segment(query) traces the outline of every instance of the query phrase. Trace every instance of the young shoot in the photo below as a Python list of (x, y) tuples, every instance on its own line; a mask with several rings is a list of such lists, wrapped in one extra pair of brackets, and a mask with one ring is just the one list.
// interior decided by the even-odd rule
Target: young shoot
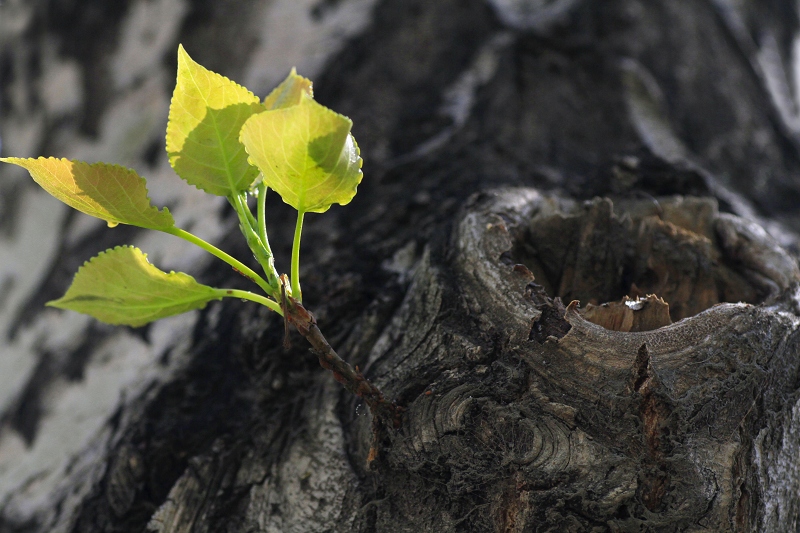
[[(293, 71), (263, 101), (244, 87), (195, 63), (180, 45), (176, 86), (171, 101), (166, 136), (166, 148), (171, 166), (180, 178), (209, 194), (226, 197), (238, 215), (241, 230), (264, 274), (259, 274), (234, 257), (176, 225), (168, 209), (151, 205), (144, 179), (132, 170), (114, 165), (53, 158), (4, 158), (0, 161), (24, 167), (42, 188), (74, 209), (106, 221), (109, 227), (125, 224), (165, 232), (195, 244), (225, 262), (256, 284), (262, 293), (210, 287), (181, 272), (163, 272), (149, 262), (144, 252), (129, 245), (106, 250), (85, 263), (79, 270), (65, 295), (46, 305), (86, 313), (104, 322), (138, 327), (161, 318), (204, 307), (208, 302), (226, 297), (239, 298), (261, 304), (281, 315), (310, 341), (323, 366), (332, 370), (348, 389), (365, 398), (376, 416), (399, 424), (399, 409), (334, 352), (317, 328), (313, 315), (303, 308), (300, 281), (300, 242), (305, 213), (325, 213), (334, 203), (344, 205), (351, 201), (362, 178), (362, 158), (351, 132), (352, 121), (313, 100), (312, 82)], [(266, 227), (266, 198), (270, 189), (298, 211), (289, 276), (277, 272)], [(248, 192), (256, 196), (255, 216), (247, 204)]]

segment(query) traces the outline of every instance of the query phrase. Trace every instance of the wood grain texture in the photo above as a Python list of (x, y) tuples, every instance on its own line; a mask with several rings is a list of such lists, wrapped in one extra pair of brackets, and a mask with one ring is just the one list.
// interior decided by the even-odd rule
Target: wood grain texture
[[(169, 168), (163, 142), (176, 46), (181, 41), (200, 63), (265, 95), (293, 66), (313, 80), (318, 101), (351, 118), (364, 160), (364, 179), (352, 203), (306, 219), (303, 258), (304, 301), (336, 352), (407, 409), (400, 429), (383, 434), (376, 459), (366, 466), (374, 436), (368, 410), (322, 370), (299, 334), (283, 350), (283, 323), (274, 315), (234, 300), (139, 330), (107, 329), (76, 316), (44, 310), (42, 303), (62, 295), (78, 266), (98, 251), (121, 244), (137, 244), (163, 267), (185, 270), (209, 285), (244, 283), (236, 273), (179, 244), (122, 226), (111, 231), (43, 201), (28, 178), (0, 170), (0, 532), (219, 531), (243, 532), (784, 531), (797, 529), (800, 438), (797, 259), (800, 239), (800, 171), (792, 48), (800, 25), (792, 2), (627, 0), (534, 2), (525, 0), (291, 0), (251, 1), (161, 0), (33, 2), (6, 0), (0, 6), (0, 52), (3, 155), (72, 157), (128, 165), (146, 177), (154, 203), (168, 205), (177, 222), (244, 259), (251, 257), (224, 205), (187, 192)], [(666, 298), (672, 317), (637, 331), (611, 331), (587, 319), (588, 303), (624, 305), (623, 296), (646, 298), (649, 291)], [(286, 205), (268, 205), (270, 237), (281, 270), (287, 269), (294, 219)]]

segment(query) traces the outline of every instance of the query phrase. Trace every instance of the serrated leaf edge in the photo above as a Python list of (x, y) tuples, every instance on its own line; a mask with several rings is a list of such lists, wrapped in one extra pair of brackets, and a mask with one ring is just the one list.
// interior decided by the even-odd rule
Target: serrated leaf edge
[[(143, 177), (134, 169), (117, 164), (112, 163), (100, 162), (91, 163), (81, 160), (74, 160), (67, 158), (60, 158), (52, 156), (47, 157), (43, 156), (35, 158), (4, 157), (0, 158), (0, 162), (4, 162), (18, 166), (25, 169), (30, 173), (30, 169), (14, 161), (28, 161), (32, 160), (39, 161), (56, 161), (84, 164), (92, 168), (116, 168), (131, 172), (144, 182), (145, 197), (150, 207), (156, 210), (159, 215), (163, 213), (169, 215), (173, 220), (174, 227), (174, 218), (169, 210), (167, 206), (159, 207), (153, 204), (152, 200), (149, 195), (149, 190), (147, 186), (147, 180)], [(83, 213), (108, 222), (116, 222), (137, 227), (143, 227), (118, 220), (110, 221), (104, 218)], [(84, 212), (66, 204), (63, 200), (55, 198), (71, 208)], [(50, 194), (44, 187), (41, 188)], [(34, 179), (32, 173), (30, 178)], [(144, 228), (148, 230), (153, 228)]]
[[(132, 245), (119, 245), (100, 252), (88, 260), (83, 263), (76, 273), (70, 286), (81, 273), (86, 268), (92, 263), (107, 254), (116, 250), (128, 248), (141, 253), (148, 265), (152, 266), (169, 277), (181, 274), (188, 277), (195, 283), (202, 286), (207, 287), (217, 292), (219, 289), (202, 284), (196, 281), (194, 277), (187, 273), (174, 271), (166, 272), (151, 263), (148, 258), (148, 254), (137, 247)], [(146, 321), (138, 325), (127, 322), (110, 322), (104, 321), (92, 315), (91, 316), (97, 320), (114, 325), (130, 325), (133, 327), (138, 327), (166, 317), (162, 317)], [(71, 310), (68, 308), (57, 304), (65, 298), (66, 294), (58, 299), (49, 301), (44, 304), (47, 306), (62, 309)], [(215, 300), (220, 301), (225, 295), (221, 293), (217, 293), (217, 295), (209, 299), (201, 306), (195, 309), (203, 309), (207, 303)], [(191, 301), (197, 301), (194, 299), (176, 300), (175, 303), (185, 303)], [(131, 307), (136, 308), (136, 306)]]
[[(169, 126), (173, 119), (173, 113), (177, 113), (172, 104), (178, 87), (177, 80), (178, 73), (180, 70), (180, 63), (182, 54), (194, 64), (200, 67), (206, 71), (230, 83), (239, 88), (243, 89), (254, 98), (253, 104), (258, 104), (263, 106), (263, 101), (245, 86), (221, 74), (211, 70), (198, 63), (190, 56), (181, 43), (179, 43), (178, 54), (178, 69), (176, 72), (176, 83), (171, 97), (168, 115), (167, 132), (165, 135), (165, 148), (170, 166), (174, 170), (170, 156), (173, 152), (177, 154), (178, 150), (170, 151)], [(179, 175), (175, 173), (187, 184), (205, 193), (217, 196), (217, 194), (207, 190), (194, 183), (191, 183)], [(252, 116), (258, 113), (254, 113)]]
[[(348, 117), (318, 102), (311, 96), (304, 92), (302, 96), (320, 107), (325, 111), (350, 122), (350, 130), (347, 135), (352, 139), (358, 158), (358, 168), (360, 177), (353, 187), (353, 194), (347, 202), (343, 203), (335, 202), (331, 202), (325, 210), (307, 210), (303, 212), (323, 213), (329, 210), (334, 203), (343, 206), (349, 204), (353, 199), (357, 193), (357, 189), (363, 179), (363, 161), (360, 148), (355, 138), (352, 134), (353, 121)], [(259, 169), (259, 175), (263, 176), (263, 174), (255, 163), (246, 145), (242, 140), (243, 130), (248, 121), (259, 115), (266, 113), (284, 111), (301, 104), (295, 104), (295, 106), (291, 106), (284, 108), (274, 109), (270, 109), (251, 115), (243, 124), (239, 134), (239, 142), (243, 145), (248, 157), (247, 161), (251, 165)], [(291, 206), (291, 204), (284, 199), (283, 196), (278, 193), (284, 203)]]
[[(80, 272), (94, 261), (111, 252), (121, 249), (131, 249), (142, 254), (143, 257), (147, 263), (162, 272), (168, 276), (182, 274), (187, 276), (200, 285), (204, 285), (196, 281), (194, 277), (187, 273), (180, 271), (177, 272), (173, 270), (167, 272), (159, 268), (148, 259), (148, 254), (135, 245), (118, 245), (102, 251), (84, 262), (79, 268), (75, 275), (77, 276)], [(213, 289), (213, 287), (206, 286), (208, 287)]]
[[(308, 82), (308, 88), (310, 92), (300, 92), (310, 98), (314, 99), (313, 81), (308, 78), (297, 73), (296, 67), (292, 66), (290, 73), (263, 98), (261, 102), (265, 107), (265, 110), (271, 110), (282, 109), (275, 107), (267, 107), (267, 101), (278, 88), (289, 79), (293, 77), (298, 77)], [(293, 106), (285, 106), (289, 108)]]
[[(73, 279), (94, 261), (98, 260), (105, 255), (116, 250), (129, 248), (142, 254), (147, 263), (154, 266), (148, 259), (148, 254), (137, 247), (133, 245), (118, 245), (102, 251), (84, 262), (78, 269)], [(49, 301), (46, 305), (50, 305)], [(174, 271), (169, 272), (174, 274)]]

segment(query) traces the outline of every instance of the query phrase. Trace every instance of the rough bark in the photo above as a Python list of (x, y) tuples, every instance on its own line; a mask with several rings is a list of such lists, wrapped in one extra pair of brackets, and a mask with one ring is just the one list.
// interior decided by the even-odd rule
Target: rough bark
[[(3, 156), (57, 155), (131, 165), (145, 175), (155, 203), (169, 206), (179, 224), (249, 259), (232, 211), (172, 176), (162, 146), (178, 41), (201, 63), (264, 94), (293, 66), (314, 79), (317, 99), (352, 118), (365, 161), (365, 179), (353, 204), (307, 219), (304, 240), (304, 301), (334, 349), (405, 409), (401, 425), (375, 433), (368, 409), (324, 371), (296, 331), (285, 351), (280, 318), (245, 302), (227, 301), (137, 330), (107, 327), (75, 314), (45, 309), (43, 303), (62, 294), (78, 266), (98, 251), (124, 242), (138, 245), (162, 268), (187, 270), (208, 285), (244, 284), (234, 272), (167, 236), (94, 222), (51, 201), (23, 174), (0, 170), (0, 532), (189, 531), (230, 532), (383, 531), (796, 531), (800, 523), (800, 273), (800, 118), (797, 81), (798, 9), (788, 1), (502, 0), (40, 1), (6, 0), (0, 4), (0, 60)], [(276, 257), (288, 259), (294, 221), (287, 206), (271, 203), (269, 227)]]

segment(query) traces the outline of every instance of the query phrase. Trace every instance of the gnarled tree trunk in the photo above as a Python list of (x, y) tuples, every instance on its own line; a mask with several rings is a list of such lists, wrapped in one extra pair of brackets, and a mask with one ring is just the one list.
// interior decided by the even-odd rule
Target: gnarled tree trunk
[[(0, 177), (0, 532), (613, 531), (796, 531), (800, 525), (800, 281), (800, 110), (797, 58), (798, 7), (787, 1), (552, 0), (284, 0), (227, 2), (202, 0), (52, 1), (5, 0), (0, 6), (0, 74), (2, 78), (2, 155), (52, 155), (130, 165), (146, 176), (154, 203), (169, 206), (179, 224), (247, 260), (250, 256), (230, 208), (182, 183), (170, 170), (162, 143), (179, 41), (197, 61), (265, 95), (292, 67), (315, 80), (315, 98), (354, 119), (366, 176), (352, 205), (307, 218), (302, 272), (307, 306), (336, 350), (405, 408), (401, 426), (374, 434), (370, 411), (323, 370), (295, 332), (286, 351), (280, 317), (245, 302), (227, 301), (139, 329), (113, 328), (42, 304), (63, 294), (79, 264), (103, 249), (126, 243), (138, 245), (161, 269), (184, 269), (206, 284), (232, 286), (244, 283), (233, 271), (170, 236), (103, 224), (67, 210), (6, 164)], [(287, 270), (293, 218), (273, 196), (268, 223), (280, 269)]]

